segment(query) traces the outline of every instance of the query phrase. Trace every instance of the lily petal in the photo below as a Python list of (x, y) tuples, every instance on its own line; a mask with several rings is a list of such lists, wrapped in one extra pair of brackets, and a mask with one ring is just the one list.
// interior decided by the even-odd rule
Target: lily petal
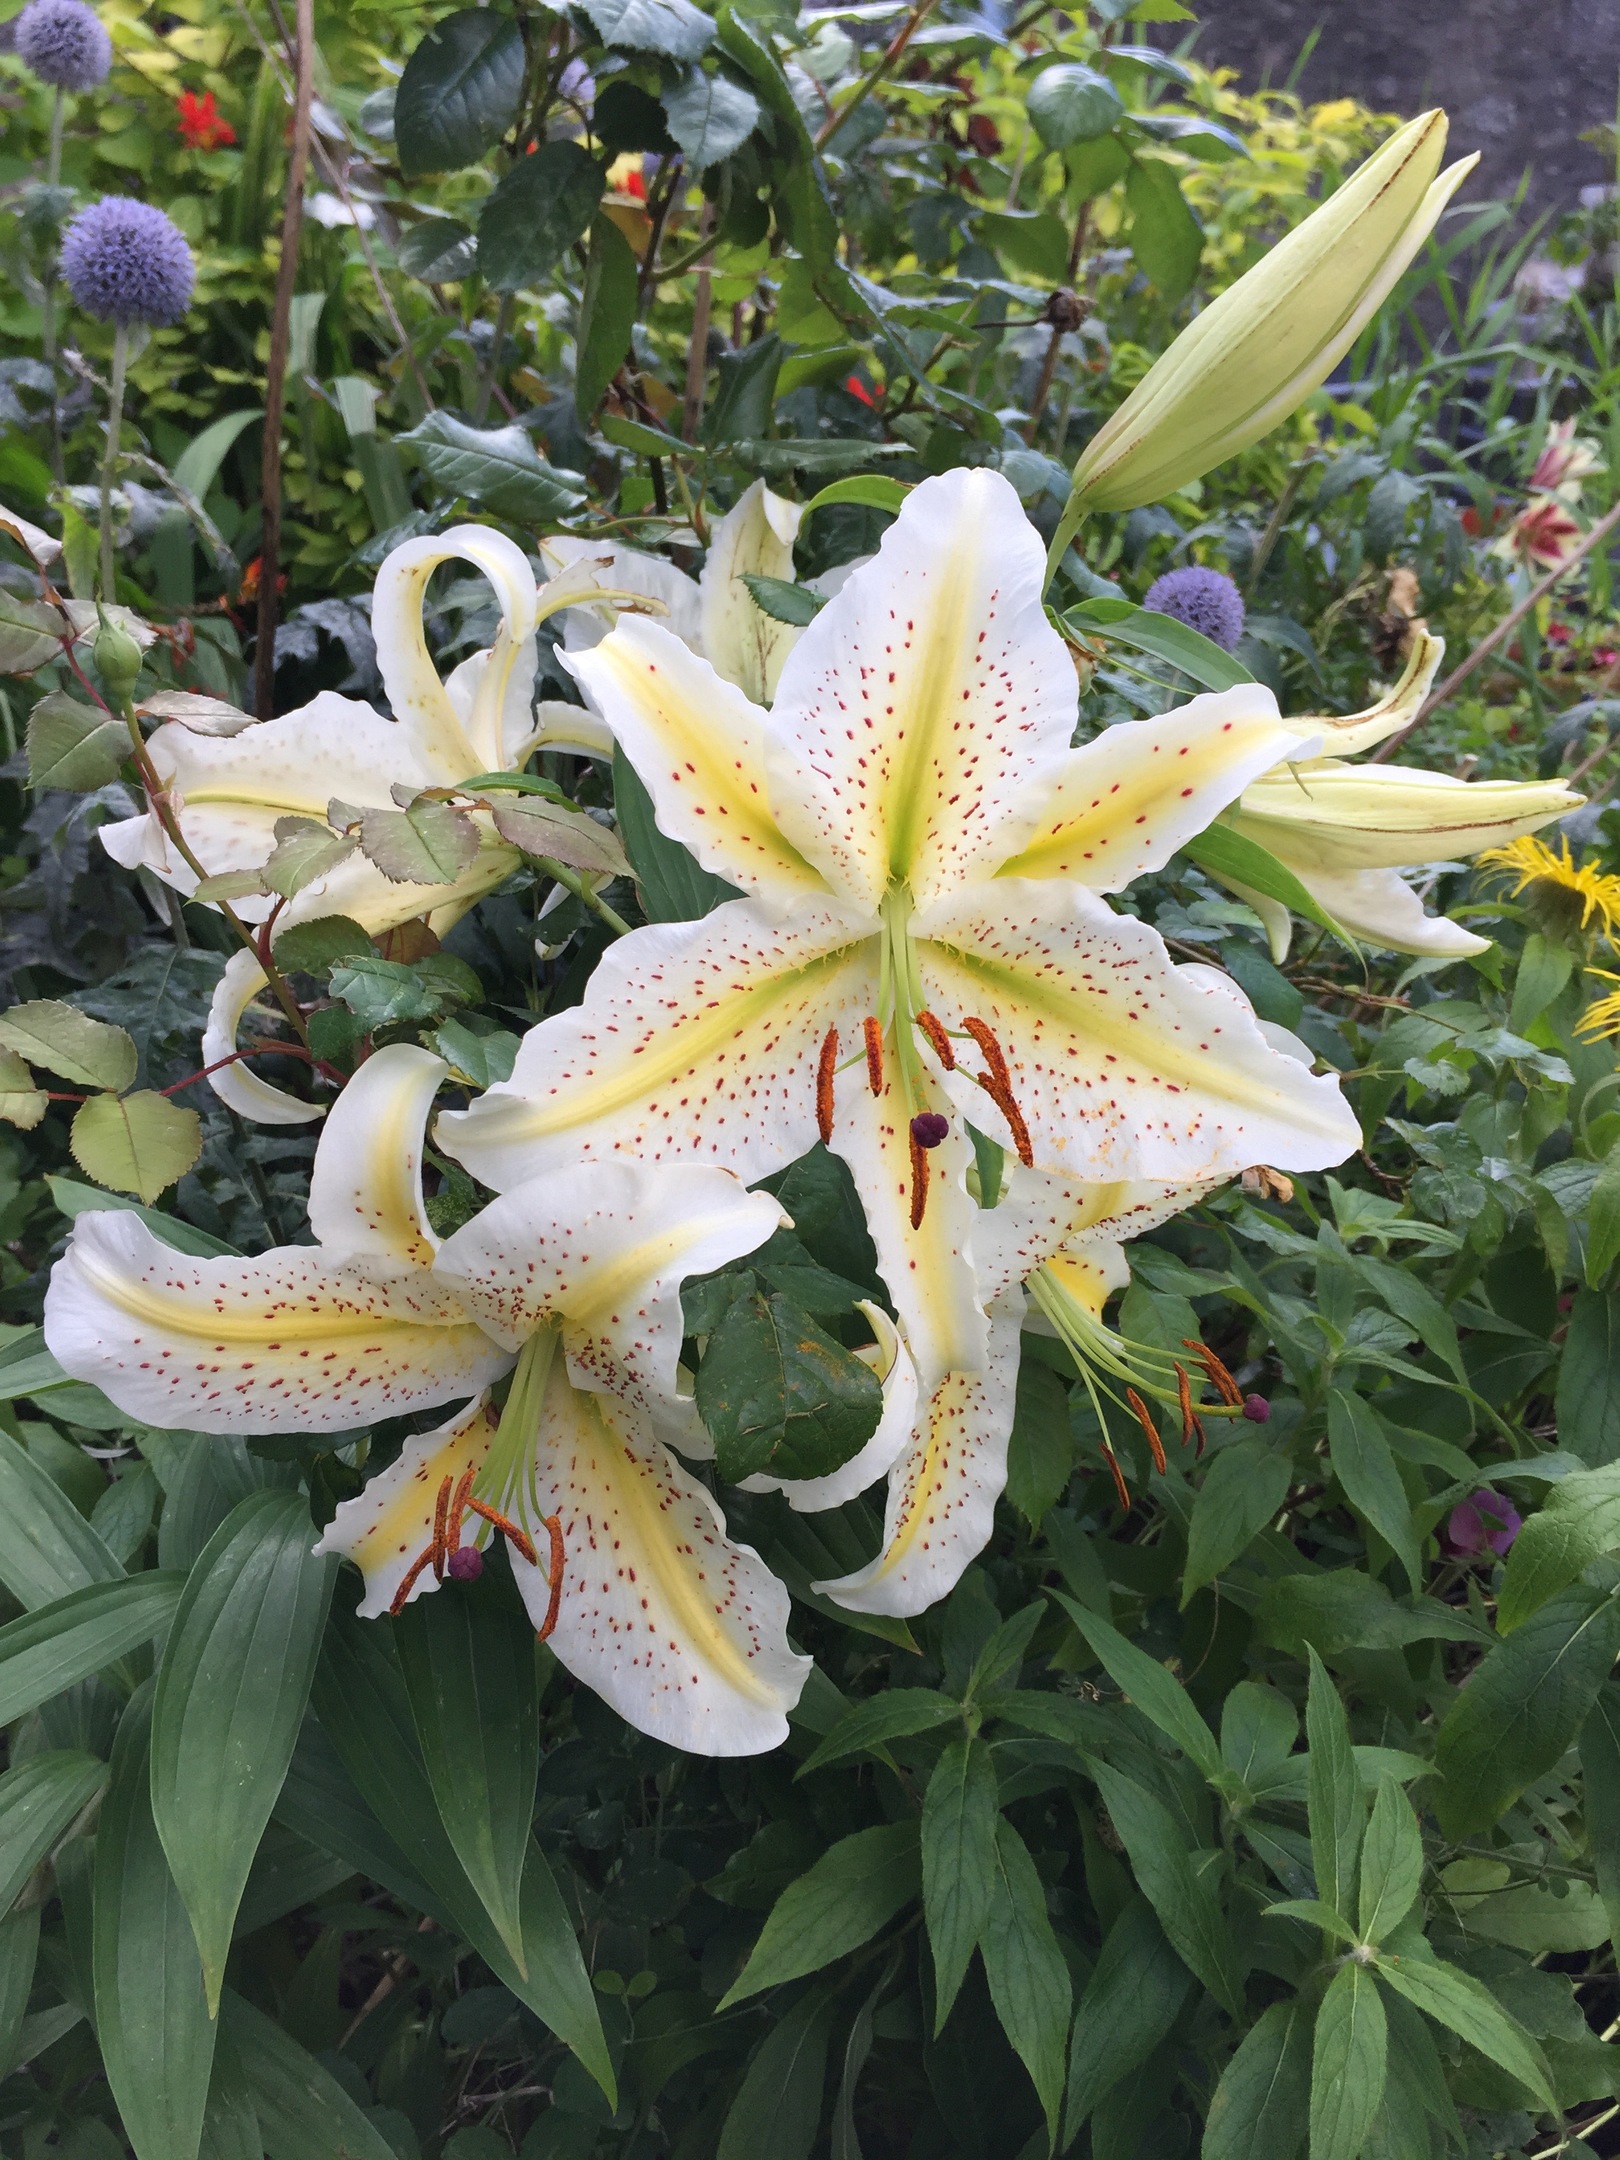
[(320, 1245), (332, 1255), (384, 1263), (378, 1273), (430, 1267), (439, 1244), (427, 1220), (422, 1191), (422, 1155), (426, 1124), (435, 1094), (449, 1068), (443, 1059), (415, 1045), (394, 1044), (377, 1051), (359, 1068), (331, 1109), (315, 1156), (308, 1201), (308, 1219)]
[(687, 1162), (650, 1167), (632, 1161), (577, 1166), (519, 1187), (492, 1203), (446, 1241), (438, 1256), (437, 1275), (456, 1285), (466, 1307), (495, 1338), (515, 1350), (548, 1319), (560, 1315), (569, 1366), (577, 1386), (616, 1393), (637, 1393), (649, 1406), (675, 1396), (683, 1324), (679, 1286), (686, 1277), (711, 1273), (763, 1243), (784, 1221), (780, 1206), (769, 1194), (749, 1192), (725, 1171)]
[(858, 1043), (861, 1018), (876, 1010), (876, 943), (860, 922), (832, 903), (804, 905), (786, 922), (771, 921), (751, 901), (733, 901), (696, 922), (645, 926), (607, 947), (580, 1006), (554, 1015), (524, 1037), (510, 1081), (492, 1087), (465, 1112), (441, 1114), (436, 1130), (440, 1145), (484, 1184), (499, 1192), (578, 1162), (619, 1159), (708, 1161), (752, 1183), (795, 1159), (815, 1144), (818, 1054), (828, 1028), (839, 1027), (845, 1043)]
[(774, 697), (780, 671), (800, 634), (800, 628), (774, 620), (760, 608), (742, 579), (746, 574), (791, 581), (794, 577), (793, 548), (803, 508), (771, 492), (762, 479), (754, 481), (714, 529), (699, 583), (703, 652), (722, 677), (738, 686), (757, 705)]
[(1162, 868), (1179, 847), (1206, 829), (1249, 783), (1284, 758), (1301, 755), (1301, 738), (1278, 719), (1275, 697), (1262, 685), (1242, 685), (1228, 691), (1197, 696), (1184, 706), (1157, 718), (1117, 723), (1065, 757), (1054, 781), (1045, 784), (1040, 826), (1020, 852), (1001, 868), (1003, 877), (1071, 879), (1097, 891), (1118, 892), (1139, 875)]
[(1430, 691), (1446, 650), (1445, 640), (1414, 624), (1405, 665), (1398, 681), (1383, 698), (1359, 712), (1343, 716), (1313, 715), (1288, 719), (1284, 724), (1306, 736), (1319, 736), (1330, 755), (1343, 756), (1366, 749), (1396, 733), (1415, 719)]
[(525, 748), (526, 754), (542, 746), (600, 758), (611, 758), (615, 748), (613, 735), (601, 718), (582, 707), (554, 699), (541, 701), (534, 709), (534, 726)]
[(875, 911), (894, 880), (906, 882), (918, 907), (1000, 865), (1029, 839), (1040, 811), (1037, 783), (1066, 757), (1078, 712), (1075, 671), (1042, 609), (1043, 548), (1010, 483), (989, 471), (961, 469), (921, 482), (883, 538), (876, 560), (852, 576), (805, 630), (782, 672), (765, 736), (772, 803), (787, 837), (853, 905)]
[[(917, 954), (929, 1006), (948, 1029), (974, 1016), (990, 1027), (1010, 1068), (1013, 1093), (1033, 1140), (1034, 1167), (1089, 1183), (1136, 1179), (1171, 1182), (1234, 1174), (1255, 1161), (1298, 1170), (1337, 1164), (1360, 1145), (1359, 1126), (1331, 1076), (1315, 1078), (1268, 1047), (1241, 992), (1205, 986), (1171, 965), (1159, 934), (1074, 884), (1009, 880), (941, 900), (916, 920)], [(989, 1098), (960, 1070), (947, 1081), (959, 1110), (1006, 1145), (1014, 1138)]]
[(916, 1370), (898, 1330), (881, 1307), (865, 1300), (856, 1305), (873, 1329), (875, 1340), (870, 1349), (855, 1352), (876, 1372), (884, 1388), (883, 1412), (876, 1430), (857, 1454), (835, 1471), (819, 1478), (800, 1480), (775, 1479), (763, 1472), (742, 1480), (743, 1490), (781, 1492), (795, 1512), (814, 1513), (842, 1506), (887, 1474), (911, 1441), (917, 1415), (918, 1391)]
[(593, 650), (571, 656), (569, 666), (652, 795), (659, 828), (691, 849), (703, 866), (780, 910), (810, 895), (826, 895), (828, 882), (781, 831), (766, 790), (765, 713), (664, 627), (628, 617)]
[[(563, 1665), (641, 1732), (691, 1752), (725, 1757), (764, 1752), (787, 1738), (786, 1713), (798, 1699), (812, 1663), (788, 1644), (789, 1595), (751, 1548), (731, 1540), (712, 1497), (659, 1443), (629, 1403), (572, 1386), (563, 1360), (552, 1366), (538, 1437), (536, 1483), (540, 1509), (559, 1520), (565, 1559), (562, 1593), (551, 1646)], [(536, 1625), (542, 1624), (551, 1597), (546, 1575), (513, 1554), (514, 1576)]]
[(1321, 759), (1269, 774), (1247, 786), (1232, 821), (1234, 828), (1268, 848), (1298, 874), (1401, 867), (1460, 858), (1532, 832), (1579, 806), (1583, 798), (1559, 781), (1466, 781), (1425, 769)]
[[(274, 825), (279, 818), (296, 815), (324, 820), (332, 796), (367, 805), (388, 805), (390, 783), (427, 786), (438, 777), (421, 762), (405, 732), (361, 703), (324, 691), (306, 706), (228, 738), (203, 736), (179, 723), (166, 723), (149, 738), (148, 755), (178, 809), (185, 838), (210, 876), (262, 866), (275, 846)], [(125, 867), (148, 867), (173, 888), (188, 896), (196, 887), (196, 874), (172, 849), (157, 817), (149, 813), (101, 828), (102, 846)], [(246, 920), (263, 920), (273, 902), (249, 897), (237, 906)]]
[(475, 756), (491, 753), (479, 770), (504, 771), (520, 768), (534, 732), (533, 687), (538, 664), (538, 641), (532, 634), (507, 655), (498, 646), (469, 656), (445, 678), (444, 688)]
[(1302, 882), (1328, 913), (1354, 936), (1376, 946), (1422, 956), (1462, 958), (1487, 950), (1491, 942), (1445, 916), (1429, 915), (1409, 883), (1393, 868), (1355, 871), (1296, 871)]
[[(388, 554), (377, 575), (371, 614), (379, 669), (392, 710), (419, 758), (433, 769), (441, 784), (500, 767), (508, 688), (516, 677), (525, 701), (532, 686), (537, 594), (534, 573), (521, 549), (506, 536), (486, 527), (463, 525), (438, 536), (409, 540)], [(423, 604), (427, 583), (438, 566), (458, 558), (472, 562), (492, 584), (502, 610), (502, 624), (479, 676), (466, 723), (428, 655), (423, 628)], [(526, 681), (523, 676), (525, 652), (530, 664)]]
[[(657, 620), (695, 653), (703, 653), (701, 601), (698, 583), (665, 559), (608, 541), (559, 534), (546, 537), (540, 544), (541, 555), (555, 578), (584, 564), (591, 567), (597, 583), (609, 589), (640, 595), (654, 604)], [(575, 653), (595, 647), (617, 622), (629, 619), (621, 606), (606, 602), (568, 607), (562, 616), (565, 650)]]
[(316, 1121), (326, 1113), (326, 1104), (301, 1100), (265, 1080), (243, 1063), (220, 1064), (239, 1050), (238, 1033), (244, 1012), (267, 983), (268, 977), (252, 953), (244, 949), (232, 955), (215, 990), (201, 1044), (202, 1064), (219, 1068), (207, 1074), (210, 1087), (227, 1106), (241, 1116), (259, 1124), (289, 1126)]
[(512, 1364), (511, 1355), (468, 1319), (452, 1291), (422, 1271), (387, 1281), (312, 1247), (280, 1247), (257, 1259), (195, 1259), (162, 1243), (132, 1211), (112, 1210), (81, 1214), (46, 1295), (46, 1340), (65, 1371), (98, 1386), (127, 1414), (145, 1424), (213, 1432), (342, 1431), (376, 1418), (474, 1395)]
[(991, 1305), (984, 1363), (979, 1373), (950, 1372), (939, 1382), (926, 1402), (910, 1447), (890, 1475), (882, 1549), (867, 1567), (841, 1578), (812, 1585), (848, 1610), (904, 1616), (920, 1613), (946, 1595), (991, 1537), (996, 1502), (1004, 1488), (1016, 1391), (1024, 1297), (1014, 1289)]
[[(357, 1497), (341, 1502), (313, 1552), (341, 1554), (355, 1562), (364, 1577), (365, 1595), (357, 1610), (362, 1618), (377, 1618), (388, 1612), (405, 1576), (432, 1539), (439, 1492), (446, 1477), (458, 1480), (466, 1469), (479, 1467), (487, 1455), (498, 1418), (483, 1395), (439, 1427), (408, 1439), (396, 1461), (372, 1477)], [(421, 1569), (406, 1599), (408, 1604), (439, 1586), (432, 1568)], [(472, 1516), (462, 1542), (481, 1545), (488, 1541), (488, 1526)]]

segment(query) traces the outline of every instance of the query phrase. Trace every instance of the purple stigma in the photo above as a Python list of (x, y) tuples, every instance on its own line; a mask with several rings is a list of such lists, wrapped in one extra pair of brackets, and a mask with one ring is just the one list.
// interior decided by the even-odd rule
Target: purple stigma
[(946, 1138), (949, 1131), (949, 1121), (944, 1115), (934, 1112), (922, 1112), (913, 1117), (910, 1126), (911, 1136), (922, 1149), (936, 1149)]
[(1267, 1399), (1256, 1393), (1252, 1393), (1245, 1397), (1242, 1407), (1242, 1415), (1249, 1421), (1260, 1425), (1268, 1422), (1271, 1415), (1271, 1405)]
[(481, 1577), (484, 1567), (483, 1553), (475, 1546), (461, 1546), (449, 1554), (445, 1569), (451, 1580), (461, 1583), (472, 1583)]

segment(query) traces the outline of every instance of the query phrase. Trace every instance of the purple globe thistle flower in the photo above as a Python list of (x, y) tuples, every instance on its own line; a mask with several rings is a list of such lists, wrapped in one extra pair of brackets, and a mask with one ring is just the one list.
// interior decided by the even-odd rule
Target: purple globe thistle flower
[(15, 21), (14, 50), (41, 82), (77, 93), (91, 90), (105, 80), (110, 70), (112, 54), (110, 37), (93, 9), (80, 0), (31, 0)]
[(176, 225), (161, 210), (130, 198), (110, 195), (91, 206), (71, 221), (62, 240), (60, 269), (77, 305), (91, 316), (126, 327), (134, 323), (169, 325), (181, 319), (190, 304), (196, 270), (190, 248)]
[(1143, 603), (1146, 608), (1165, 614), (1191, 628), (1227, 651), (1234, 650), (1242, 635), (1245, 621), (1244, 603), (1236, 585), (1222, 573), (1200, 566), (1188, 566), (1163, 573), (1150, 587)]
[(1453, 1509), (1446, 1526), (1446, 1542), (1457, 1555), (1476, 1556), (1489, 1551), (1501, 1557), (1509, 1551), (1522, 1526), (1522, 1517), (1509, 1500), (1487, 1487), (1477, 1491)]

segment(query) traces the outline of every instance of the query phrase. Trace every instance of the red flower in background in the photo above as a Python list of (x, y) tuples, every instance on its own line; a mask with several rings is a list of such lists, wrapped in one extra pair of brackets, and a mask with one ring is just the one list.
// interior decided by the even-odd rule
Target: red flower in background
[(188, 91), (181, 94), (177, 104), (179, 130), (183, 143), (190, 148), (209, 150), (236, 144), (237, 139), (234, 128), (218, 111), (214, 93), (210, 91), (200, 94)]

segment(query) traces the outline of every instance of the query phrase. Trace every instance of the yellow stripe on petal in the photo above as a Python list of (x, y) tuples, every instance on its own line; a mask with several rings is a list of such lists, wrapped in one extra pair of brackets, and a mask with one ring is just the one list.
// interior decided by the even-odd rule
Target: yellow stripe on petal
[(828, 892), (827, 881), (781, 831), (767, 788), (763, 712), (664, 627), (627, 617), (599, 645), (570, 657), (570, 666), (651, 795), (660, 829), (690, 849), (704, 867), (778, 909)]
[[(447, 1477), (455, 1484), (467, 1469), (477, 1469), (487, 1456), (497, 1419), (487, 1400), (482, 1397), (438, 1429), (408, 1439), (395, 1462), (372, 1478), (358, 1496), (340, 1503), (314, 1552), (335, 1552), (355, 1562), (364, 1577), (365, 1596), (358, 1609), (361, 1617), (376, 1618), (387, 1612), (412, 1565), (432, 1540), (439, 1493)], [(463, 1545), (485, 1545), (491, 1533), (481, 1518), (469, 1515), (460, 1540)], [(425, 1568), (416, 1577), (405, 1603), (439, 1587), (433, 1569)]]
[[(939, 904), (916, 923), (918, 960), (930, 1009), (951, 1029), (976, 1016), (992, 1030), (1010, 1067), (1013, 1094), (1032, 1135), (1036, 1168), (1087, 1183), (1139, 1178), (1169, 1184), (1233, 1174), (1258, 1161), (1289, 1169), (1326, 1168), (1360, 1146), (1360, 1130), (1333, 1077), (1316, 1077), (1268, 1045), (1242, 993), (1173, 967), (1157, 933), (1073, 884), (1004, 880)], [(1012, 1138), (990, 1101), (961, 1070), (948, 1083), (957, 1107), (1000, 1140)]]
[[(560, 1521), (564, 1553), (563, 1587), (552, 1648), (564, 1666), (638, 1730), (694, 1753), (728, 1757), (764, 1752), (787, 1738), (786, 1712), (797, 1700), (812, 1662), (788, 1646), (788, 1593), (749, 1547), (731, 1541), (713, 1499), (657, 1441), (628, 1404), (575, 1388), (557, 1360), (546, 1395), (536, 1464), (540, 1508)], [(550, 1600), (545, 1575), (513, 1555), (514, 1575), (537, 1626)]]
[(812, 1587), (849, 1610), (903, 1616), (920, 1613), (946, 1595), (991, 1537), (996, 1502), (1004, 1488), (1016, 1392), (1023, 1298), (1016, 1292), (993, 1308), (983, 1368), (976, 1374), (948, 1373), (927, 1398), (909, 1448), (891, 1472), (882, 1550), (868, 1568)]
[(383, 1282), (312, 1247), (284, 1247), (253, 1260), (193, 1258), (163, 1244), (128, 1210), (81, 1214), (46, 1295), (45, 1332), (51, 1351), (71, 1376), (98, 1385), (124, 1412), (148, 1425), (213, 1432), (342, 1431), (381, 1416), (434, 1405), (477, 1392), (511, 1365), (511, 1356), (468, 1319), (452, 1293), (423, 1272)]
[(1246, 784), (1301, 747), (1298, 735), (1279, 721), (1274, 696), (1262, 686), (1248, 685), (1198, 698), (1158, 718), (1118, 723), (1068, 755), (1046, 799), (1041, 827), (999, 873), (1008, 878), (1065, 878), (1099, 891), (1120, 891), (1138, 876), (1163, 867), (1175, 850), (1209, 826), (1242, 792)]
[(877, 939), (833, 904), (801, 907), (789, 921), (773, 921), (750, 901), (729, 902), (698, 922), (643, 927), (610, 945), (592, 976), (582, 1005), (551, 1017), (526, 1034), (510, 1081), (488, 1090), (467, 1112), (442, 1114), (436, 1128), (439, 1144), (497, 1192), (578, 1161), (620, 1158), (713, 1162), (752, 1182), (806, 1152), (816, 1142), (816, 1067), (828, 1027), (835, 1026), (853, 1043), (863, 1015), (876, 1011)]
[(425, 1268), (432, 1264), (438, 1242), (427, 1222), (422, 1193), (422, 1155), (427, 1117), (448, 1065), (433, 1053), (412, 1045), (395, 1044), (378, 1051), (360, 1067), (331, 1110), (317, 1148), (308, 1201), (309, 1222), (322, 1247), (335, 1256), (369, 1255), (402, 1268)]

